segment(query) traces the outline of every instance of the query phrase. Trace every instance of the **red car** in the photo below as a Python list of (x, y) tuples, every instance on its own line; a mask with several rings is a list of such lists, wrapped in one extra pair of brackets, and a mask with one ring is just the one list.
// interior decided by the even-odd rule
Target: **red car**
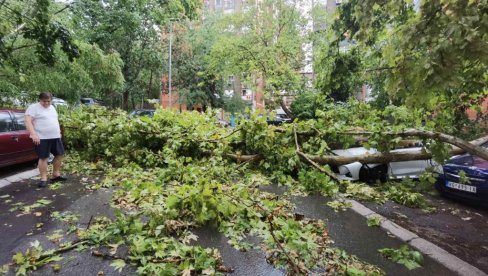
[(34, 150), (34, 145), (32, 141), (29, 137), (29, 133), (26, 129), (24, 121), (24, 111), (16, 109), (0, 108), (0, 167), (3, 167), (20, 163), (37, 160), (37, 156)]

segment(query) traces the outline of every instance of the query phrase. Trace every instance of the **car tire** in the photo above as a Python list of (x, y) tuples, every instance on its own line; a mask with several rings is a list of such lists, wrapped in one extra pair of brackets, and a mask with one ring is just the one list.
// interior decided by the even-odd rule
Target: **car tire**
[(359, 180), (366, 183), (371, 184), (376, 184), (378, 181), (382, 183), (386, 182), (388, 178), (388, 169), (387, 165), (379, 165), (371, 168), (367, 164), (363, 164), (359, 172)]

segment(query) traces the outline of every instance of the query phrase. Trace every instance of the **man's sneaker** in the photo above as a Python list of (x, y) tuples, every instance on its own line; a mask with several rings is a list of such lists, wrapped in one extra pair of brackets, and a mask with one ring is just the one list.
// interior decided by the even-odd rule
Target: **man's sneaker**
[(43, 188), (47, 186), (47, 181), (40, 181), (39, 183), (38, 181), (38, 186), (39, 188)]
[(67, 179), (67, 178), (62, 176), (58, 176), (54, 178), (51, 178), (51, 182), (55, 182), (66, 181)]

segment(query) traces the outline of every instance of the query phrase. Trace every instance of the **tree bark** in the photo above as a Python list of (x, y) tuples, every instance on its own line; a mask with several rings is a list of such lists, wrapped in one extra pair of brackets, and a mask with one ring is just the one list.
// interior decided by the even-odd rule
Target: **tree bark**
[[(387, 135), (403, 137), (412, 137), (412, 136), (424, 138), (428, 138), (451, 144), (469, 153), (480, 157), (488, 161), (488, 151), (480, 147), (482, 143), (478, 144), (473, 144), (474, 141), (483, 141), (483, 137), (479, 139), (475, 140), (471, 142), (467, 142), (457, 137), (442, 133), (415, 129), (410, 129), (400, 133), (384, 133), (384, 135)], [(369, 132), (348, 132), (345, 134), (358, 135), (369, 135), (373, 133)]]
[(229, 154), (226, 155), (226, 156), (231, 158), (240, 163), (241, 162), (255, 161), (259, 161), (263, 159), (263, 157), (261, 154), (247, 155)]
[(286, 106), (285, 101), (285, 96), (283, 96), (280, 102), (280, 105), (281, 107), (289, 118), (291, 118), (292, 122), (294, 119), (294, 117), (290, 109)]
[[(432, 158), (432, 154), (427, 152), (423, 149), (413, 152), (391, 152), (367, 154), (354, 156), (333, 156), (329, 155), (325, 156), (312, 156), (308, 155), (308, 158), (317, 163), (322, 165), (327, 164), (336, 166), (348, 164), (355, 162), (359, 162), (364, 164), (369, 163), (381, 163), (383, 164), (391, 162), (418, 160), (427, 160)], [(480, 149), (484, 155), (486, 154), (486, 150), (478, 146), (488, 141), (488, 136), (486, 136), (472, 141), (468, 143), (458, 138), (455, 139), (462, 141), (463, 148), (457, 147), (453, 147), (450, 153), (453, 155), (458, 155), (467, 152), (480, 157), (486, 160), (483, 156), (478, 155)], [(477, 150), (471, 150), (471, 148), (475, 148)], [(453, 141), (449, 140), (452, 145)], [(469, 150), (465, 150), (465, 148), (469, 148)], [(469, 146), (465, 147), (467, 143)]]
[(385, 153), (378, 153), (368, 154), (353, 156), (335, 156), (331, 155), (321, 156), (313, 156), (307, 155), (309, 159), (319, 164), (324, 165), (326, 164), (329, 165), (337, 166), (349, 164), (355, 162), (359, 162), (364, 164), (371, 163), (384, 163), (404, 161), (417, 160), (427, 160), (432, 158), (432, 154), (428, 153), (423, 150), (420, 150), (416, 152), (397, 152), (393, 153), (389, 152)]
[[(308, 159), (320, 165), (331, 165), (338, 166), (348, 164), (355, 162), (366, 163), (383, 163), (418, 160), (427, 160), (432, 158), (432, 154), (427, 152), (423, 149), (413, 152), (392, 152), (368, 154), (353, 156), (336, 156), (332, 155), (320, 156), (306, 155), (303, 152), (301, 158)], [(227, 156), (239, 162), (257, 161), (261, 160), (265, 157), (261, 154), (247, 155), (227, 154)], [(485, 136), (467, 143), (468, 142), (463, 141), (471, 146), (479, 148), (480, 145), (488, 141), (488, 136)], [(457, 147), (453, 147), (450, 153), (453, 155), (458, 155), (468, 152), (462, 148)], [(485, 151), (482, 147), (481, 150)], [(457, 139), (462, 140), (458, 138)]]

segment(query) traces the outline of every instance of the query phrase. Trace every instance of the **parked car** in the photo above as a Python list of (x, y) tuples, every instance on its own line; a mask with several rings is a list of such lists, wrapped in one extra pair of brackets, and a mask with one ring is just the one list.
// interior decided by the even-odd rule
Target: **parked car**
[[(469, 154), (456, 156), (447, 161), (445, 165), (436, 167), (436, 171), (439, 175), (436, 182), (436, 189), (443, 195), (447, 197), (461, 200), (488, 206), (488, 161), (476, 156)], [(486, 143), (481, 146), (488, 150), (488, 143)]]
[(67, 102), (64, 100), (60, 98), (54, 97), (52, 99), (52, 105), (57, 106), (68, 106)]
[(153, 109), (138, 109), (133, 111), (129, 114), (129, 118), (131, 118), (143, 116), (153, 117), (155, 112), (155, 110)]
[(80, 98), (80, 100), (81, 104), (88, 105), (96, 105), (105, 106), (105, 104), (100, 100), (99, 100), (92, 98)]
[(292, 119), (284, 112), (282, 108), (278, 108), (280, 109), (275, 110), (276, 114), (275, 118), (268, 118), (267, 120), (267, 124), (270, 125), (280, 125), (284, 123), (288, 123), (292, 122)]
[[(370, 183), (378, 181), (384, 182), (389, 179), (400, 179), (405, 177), (416, 178), (428, 168), (433, 166), (434, 164), (432, 160), (413, 160), (411, 161), (392, 162), (385, 164), (363, 164), (359, 162), (354, 162), (349, 164), (338, 166), (335, 170), (339, 179), (354, 181), (358, 180)], [(355, 148), (332, 150), (333, 153), (339, 156), (351, 156), (377, 153), (377, 149), (367, 149), (363, 147), (355, 147)], [(416, 147), (405, 148), (392, 150), (391, 152), (415, 152), (422, 149), (418, 146)]]
[(270, 119), (266, 120), (267, 124), (270, 125), (276, 125), (276, 126), (280, 125), (284, 123), (290, 123), (291, 121), (291, 119), (289, 118), (280, 118), (278, 117), (274, 119)]
[(0, 167), (3, 167), (20, 163), (37, 160), (37, 156), (34, 150), (34, 145), (24, 124), (24, 110), (0, 108)]

